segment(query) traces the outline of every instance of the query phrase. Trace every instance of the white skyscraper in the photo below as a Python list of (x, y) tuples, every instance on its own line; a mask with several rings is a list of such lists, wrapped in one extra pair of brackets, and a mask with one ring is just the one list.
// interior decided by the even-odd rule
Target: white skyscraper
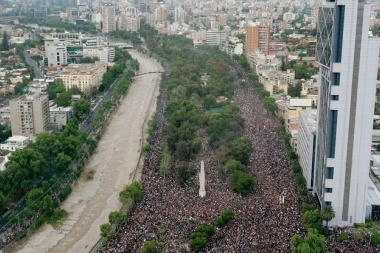
[(378, 38), (372, 38), (368, 36), (370, 16), (370, 6), (366, 0), (326, 0), (325, 5), (319, 9), (319, 22), (317, 30), (317, 59), (320, 64), (317, 135), (316, 146), (316, 163), (314, 185), (314, 191), (318, 196), (322, 206), (332, 205), (335, 211), (335, 218), (328, 224), (347, 226), (364, 222), (367, 212), (366, 205), (373, 119), (379, 50), (380, 42)]

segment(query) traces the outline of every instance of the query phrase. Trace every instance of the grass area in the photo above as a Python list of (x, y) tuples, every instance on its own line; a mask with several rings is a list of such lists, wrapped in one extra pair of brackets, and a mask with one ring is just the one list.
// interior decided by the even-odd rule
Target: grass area
[(54, 212), (54, 214), (52, 215), (46, 220), (48, 224), (52, 225), (55, 229), (56, 228), (61, 225), (64, 220), (68, 217), (68, 213), (67, 211), (63, 209), (57, 208)]

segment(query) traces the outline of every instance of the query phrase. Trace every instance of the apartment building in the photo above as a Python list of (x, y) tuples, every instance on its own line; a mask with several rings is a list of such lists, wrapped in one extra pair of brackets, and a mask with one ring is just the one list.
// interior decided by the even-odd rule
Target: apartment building
[(18, 98), (14, 99), (10, 101), (10, 107), (11, 123), (12, 135), (18, 135), (30, 137), (33, 137), (42, 132), (49, 131), (49, 121), (50, 117), (49, 110), (49, 105), (48, 96), (38, 93), (24, 95)]
[(270, 26), (265, 25), (261, 25), (257, 23), (252, 23), (254, 24), (248, 24), (246, 30), (246, 54), (248, 55), (253, 52), (259, 50), (266, 54), (269, 54), (270, 44)]
[(115, 10), (115, 6), (113, 4), (109, 3), (104, 3), (101, 7), (102, 26), (102, 32), (104, 33), (108, 33), (112, 31), (116, 30)]

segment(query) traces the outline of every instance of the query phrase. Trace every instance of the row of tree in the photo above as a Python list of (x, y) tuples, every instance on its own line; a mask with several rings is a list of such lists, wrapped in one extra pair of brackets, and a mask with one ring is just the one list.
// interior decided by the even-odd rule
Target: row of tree
[(132, 209), (132, 207), (142, 200), (142, 185), (136, 181), (131, 184), (125, 186), (123, 190), (119, 194), (119, 199), (121, 203), (125, 206), (129, 204), (128, 208), (123, 209), (125, 210), (119, 211), (114, 211), (109, 214), (109, 222), (101, 225), (100, 228), (100, 234), (104, 239), (103, 244), (106, 245), (108, 241), (112, 238), (117, 227), (123, 225), (127, 220), (127, 216), (128, 212)]

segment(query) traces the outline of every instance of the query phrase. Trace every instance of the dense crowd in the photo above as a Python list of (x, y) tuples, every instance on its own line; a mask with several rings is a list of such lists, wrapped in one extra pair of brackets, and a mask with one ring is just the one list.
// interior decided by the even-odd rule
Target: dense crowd
[(165, 179), (159, 176), (158, 157), (162, 151), (162, 132), (164, 125), (164, 103), (160, 102), (157, 107), (156, 118), (159, 125), (153, 136), (151, 152), (147, 159), (142, 181), (144, 192), (144, 199), (138, 204), (126, 225), (118, 230), (116, 235), (102, 252), (138, 252), (145, 241), (165, 237), (165, 242), (163, 252), (181, 252), (189, 249), (189, 235), (196, 230), (199, 224), (206, 222), (213, 223), (220, 213), (231, 208), (235, 214), (235, 219), (225, 228), (216, 231), (207, 250), (209, 252), (290, 252), (290, 238), (297, 233), (303, 233), (299, 210), (299, 202), (293, 183), (293, 178), (285, 146), (279, 135), (279, 122), (264, 110), (261, 100), (255, 93), (250, 85), (243, 85), (236, 82), (234, 99), (240, 110), (241, 115), (245, 120), (244, 137), (251, 140), (254, 147), (248, 168), (250, 172), (257, 178), (258, 186), (255, 192), (246, 197), (241, 196), (232, 192), (227, 179), (220, 172), (219, 166), (213, 156), (212, 150), (207, 146), (207, 138), (203, 137), (202, 152), (192, 164), (199, 170), (201, 160), (205, 161), (206, 183), (206, 197), (202, 198), (198, 196), (198, 183), (183, 188), (178, 183), (176, 170), (173, 171), (173, 177)]

